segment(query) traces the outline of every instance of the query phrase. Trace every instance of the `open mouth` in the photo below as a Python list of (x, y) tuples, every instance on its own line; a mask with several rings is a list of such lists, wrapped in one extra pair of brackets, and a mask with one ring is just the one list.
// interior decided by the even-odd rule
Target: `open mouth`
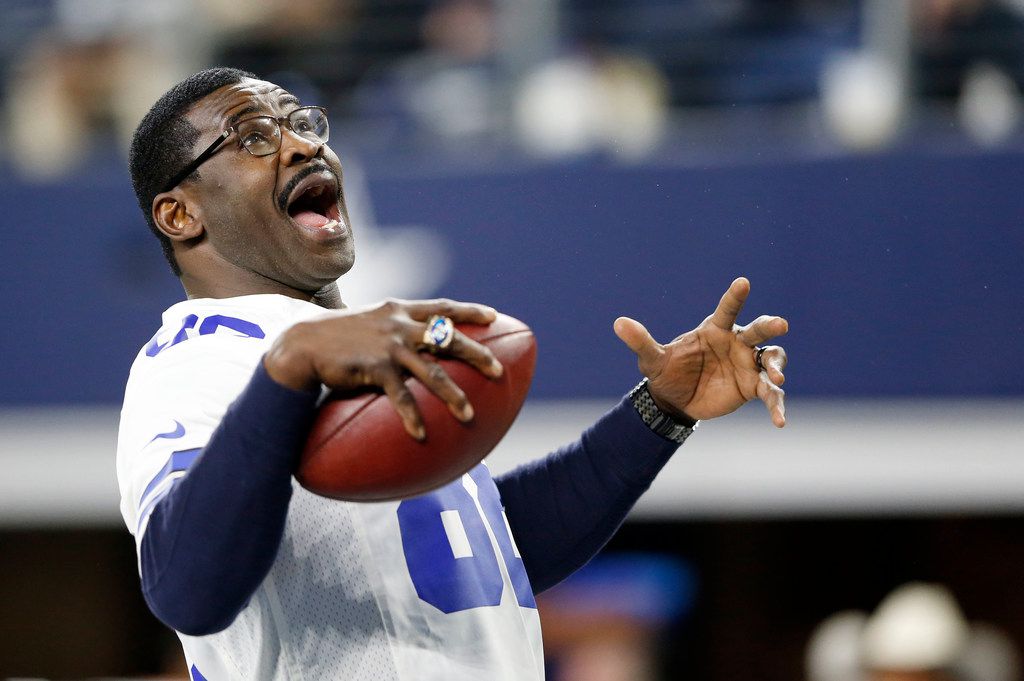
[(295, 188), (287, 206), (287, 212), (293, 221), (306, 228), (317, 230), (334, 230), (340, 226), (340, 213), (338, 203), (337, 185), (333, 178), (326, 174), (310, 175)]

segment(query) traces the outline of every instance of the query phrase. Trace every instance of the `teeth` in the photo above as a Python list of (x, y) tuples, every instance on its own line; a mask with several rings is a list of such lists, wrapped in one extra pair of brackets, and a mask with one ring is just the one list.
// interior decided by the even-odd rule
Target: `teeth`
[(295, 199), (296, 201), (300, 198), (305, 199), (316, 199), (320, 197), (330, 190), (329, 186), (322, 184), (311, 187), (304, 191)]
[(303, 198), (318, 198), (323, 192), (324, 188), (321, 184), (321, 186), (316, 186), (304, 191), (300, 196)]

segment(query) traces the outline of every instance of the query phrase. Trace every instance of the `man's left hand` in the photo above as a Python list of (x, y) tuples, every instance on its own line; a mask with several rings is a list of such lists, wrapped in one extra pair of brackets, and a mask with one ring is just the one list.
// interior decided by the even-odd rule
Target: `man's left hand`
[(745, 326), (737, 326), (736, 320), (750, 291), (750, 282), (741, 276), (733, 281), (713, 313), (696, 328), (681, 335), (666, 345), (659, 344), (641, 323), (626, 317), (615, 320), (614, 329), (619, 338), (637, 354), (640, 371), (649, 379), (648, 388), (659, 409), (679, 419), (705, 420), (731, 413), (750, 400), (758, 398), (766, 405), (774, 425), (781, 428), (785, 425), (784, 392), (781, 387), (785, 379), (783, 373), (787, 360), (784, 348), (768, 345), (761, 354), (761, 369), (757, 365), (758, 346), (788, 331), (788, 323), (783, 317), (762, 315)]

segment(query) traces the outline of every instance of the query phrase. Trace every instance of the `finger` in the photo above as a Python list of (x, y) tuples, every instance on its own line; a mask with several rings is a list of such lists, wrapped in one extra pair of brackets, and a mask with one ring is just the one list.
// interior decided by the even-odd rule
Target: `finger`
[(394, 361), (407, 369), (432, 392), (445, 403), (454, 417), (464, 422), (470, 421), (474, 415), (473, 409), (465, 394), (438, 363), (427, 359), (406, 347), (398, 346), (393, 353)]
[(486, 305), (474, 303), (466, 303), (445, 299), (435, 299), (422, 301), (409, 301), (403, 303), (407, 314), (414, 320), (424, 322), (434, 314), (450, 317), (454, 323), (489, 324), (496, 319), (497, 313), (495, 309)]
[(503, 367), (490, 349), (465, 335), (459, 331), (455, 329), (451, 342), (445, 350), (444, 354), (468, 363), (485, 375), (494, 379), (500, 378), (503, 373)]
[(759, 378), (757, 389), (757, 395), (765, 405), (775, 426), (781, 428), (785, 426), (786, 422), (785, 412), (784, 391), (777, 385), (771, 382), (766, 374), (763, 371)]
[(716, 309), (710, 318), (712, 323), (722, 329), (731, 331), (749, 293), (750, 287), (749, 281), (742, 276), (733, 281), (729, 288), (722, 297)]
[(761, 362), (764, 369), (772, 383), (778, 386), (784, 385), (785, 377), (782, 370), (787, 366), (788, 360), (785, 350), (779, 346), (766, 346), (762, 355)]
[[(457, 329), (453, 329), (451, 339), (447, 347), (439, 351), (445, 355), (461, 360), (472, 366), (488, 377), (496, 379), (503, 374), (503, 367), (489, 348), (473, 340)], [(427, 328), (420, 322), (406, 322), (404, 328), (403, 335), (406, 347), (418, 349), (433, 349), (434, 345), (425, 339)]]
[(659, 360), (664, 350), (662, 346), (655, 340), (641, 323), (628, 317), (618, 317), (612, 326), (616, 334), (638, 357), (641, 365), (649, 365)]
[(738, 330), (737, 335), (740, 341), (750, 347), (760, 345), (773, 338), (783, 335), (788, 332), (788, 321), (781, 317), (775, 316), (763, 315)]
[(407, 433), (416, 440), (423, 440), (427, 435), (415, 399), (397, 371), (389, 371), (376, 382), (380, 385), (399, 416)]

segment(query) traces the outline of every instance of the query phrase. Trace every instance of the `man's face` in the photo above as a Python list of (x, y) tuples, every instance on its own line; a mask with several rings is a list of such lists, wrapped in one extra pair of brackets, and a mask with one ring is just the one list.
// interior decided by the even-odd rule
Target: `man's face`
[[(243, 148), (236, 132), (199, 170), (201, 180), (183, 185), (197, 204), (206, 235), (217, 256), (241, 270), (300, 291), (314, 292), (334, 281), (351, 268), (354, 258), (353, 240), (342, 188), (341, 161), (327, 145), (320, 145), (294, 133), (286, 123), (281, 125), (281, 149), (271, 155), (255, 157)], [(187, 116), (201, 133), (192, 155), (196, 156), (226, 128), (239, 120), (259, 115), (285, 117), (300, 105), (296, 98), (281, 88), (269, 82), (248, 79), (220, 89), (201, 100)]]

